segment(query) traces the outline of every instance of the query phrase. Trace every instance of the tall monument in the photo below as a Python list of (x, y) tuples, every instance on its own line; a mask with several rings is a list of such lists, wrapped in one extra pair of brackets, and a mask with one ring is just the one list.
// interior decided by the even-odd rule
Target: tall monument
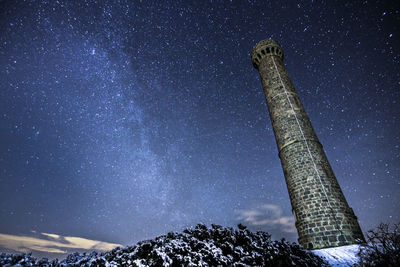
[(265, 40), (258, 43), (254, 48), (251, 56), (254, 67), (259, 71), (279, 152), (281, 162), (288, 190), (299, 237), (298, 242), (307, 249), (316, 249), (354, 244), (365, 240), (356, 217), (352, 209), (348, 204), (333, 172), (321, 144), (316, 135), (304, 108), (283, 64), (283, 52), (279, 44), (273, 40)]

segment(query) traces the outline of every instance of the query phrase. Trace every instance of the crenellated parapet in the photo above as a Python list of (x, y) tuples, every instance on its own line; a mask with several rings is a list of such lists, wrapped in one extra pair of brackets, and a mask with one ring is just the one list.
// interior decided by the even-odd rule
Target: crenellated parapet
[(257, 70), (259, 65), (259, 64), (263, 58), (267, 56), (274, 55), (279, 57), (283, 60), (284, 56), (283, 52), (278, 42), (277, 42), (273, 40), (264, 40), (260, 42), (259, 42), (253, 49), (251, 57), (252, 59), (253, 65)]

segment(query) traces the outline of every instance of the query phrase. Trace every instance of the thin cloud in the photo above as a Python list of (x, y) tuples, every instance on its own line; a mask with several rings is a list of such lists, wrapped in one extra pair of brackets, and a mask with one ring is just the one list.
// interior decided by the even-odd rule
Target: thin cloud
[(16, 235), (0, 234), (0, 247), (19, 252), (27, 253), (33, 251), (38, 251), (52, 253), (67, 253), (69, 248), (70, 249), (97, 250), (102, 251), (106, 251), (122, 245), (94, 240), (78, 237), (63, 236), (55, 234), (41, 233), (40, 237), (20, 236)]
[(296, 233), (295, 222), (294, 218), (291, 216), (284, 216), (282, 210), (278, 205), (270, 204), (266, 204), (261, 206), (254, 209), (242, 210), (238, 210), (239, 216), (237, 219), (243, 221), (243, 222), (253, 226), (278, 226), (283, 232), (290, 233)]

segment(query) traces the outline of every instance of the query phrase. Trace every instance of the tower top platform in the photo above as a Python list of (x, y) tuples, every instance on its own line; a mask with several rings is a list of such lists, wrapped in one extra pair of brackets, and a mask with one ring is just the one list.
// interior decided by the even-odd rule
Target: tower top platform
[(279, 57), (283, 60), (284, 55), (282, 49), (280, 45), (277, 41), (270, 39), (265, 40), (261, 41), (253, 48), (251, 56), (252, 62), (254, 67), (257, 69), (261, 61), (265, 56), (270, 55), (274, 55)]

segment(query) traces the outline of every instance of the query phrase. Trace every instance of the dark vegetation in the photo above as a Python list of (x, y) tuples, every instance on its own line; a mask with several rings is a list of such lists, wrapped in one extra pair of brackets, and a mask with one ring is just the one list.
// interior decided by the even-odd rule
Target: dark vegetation
[[(134, 246), (129, 246), (122, 248), (116, 248), (108, 252), (100, 253), (95, 252), (82, 254), (76, 253), (68, 255), (66, 259), (61, 261), (55, 260), (51, 261), (44, 259), (37, 260), (29, 254), (0, 254), (0, 266), (119, 266), (243, 266), (329, 266), (322, 259), (295, 243), (290, 244), (283, 239), (279, 241), (273, 241), (267, 232), (251, 232), (244, 226), (240, 224), (237, 230), (216, 225), (209, 228), (201, 223), (194, 228), (185, 230), (181, 233), (169, 233), (151, 240), (143, 241)], [(361, 245), (359, 255), (361, 266), (400, 266), (400, 222), (391, 227), (387, 224), (382, 223), (375, 229), (367, 232), (367, 243)]]
[(122, 248), (116, 248), (111, 251), (103, 253), (78, 254), (78, 253), (71, 254), (64, 260), (60, 262), (56, 260), (50, 261), (43, 259), (38, 261), (29, 254), (21, 254), (17, 255), (5, 254), (0, 254), (0, 266), (12, 266), (18, 264), (22, 266), (104, 266), (108, 265), (127, 266), (137, 266), (141, 264), (148, 266), (329, 266), (322, 259), (294, 243), (290, 244), (283, 239), (279, 241), (273, 241), (267, 232), (258, 232), (254, 233), (248, 230), (243, 225), (239, 225), (237, 230), (216, 225), (210, 227), (200, 224), (192, 229), (187, 229), (180, 233), (172, 233), (149, 240), (140, 242), (136, 245)]
[(374, 230), (368, 231), (367, 236), (367, 243), (361, 246), (359, 254), (360, 260), (360, 264), (363, 266), (377, 266), (394, 267), (400, 266), (400, 223), (395, 224), (392, 228), (387, 224), (382, 223)]

